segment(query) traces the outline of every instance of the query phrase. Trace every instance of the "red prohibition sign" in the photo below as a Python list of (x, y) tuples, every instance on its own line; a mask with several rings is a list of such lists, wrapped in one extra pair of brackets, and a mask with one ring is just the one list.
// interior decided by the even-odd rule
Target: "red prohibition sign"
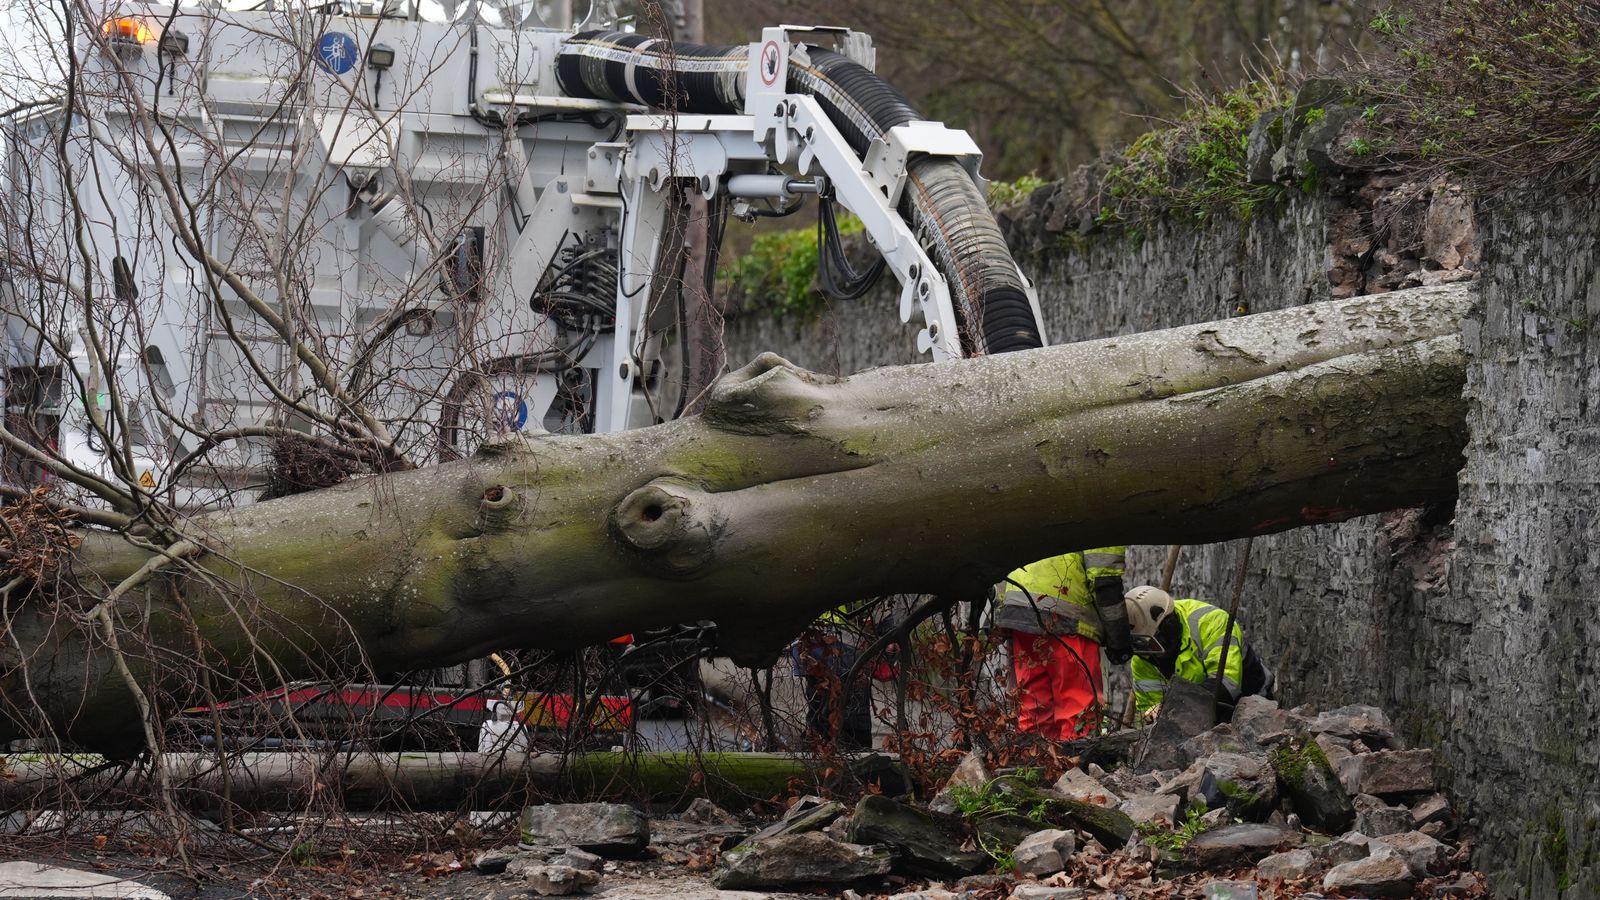
[(760, 73), (763, 84), (770, 87), (776, 82), (778, 76), (779, 60), (779, 47), (777, 42), (769, 40), (762, 46), (759, 63), (760, 67)]

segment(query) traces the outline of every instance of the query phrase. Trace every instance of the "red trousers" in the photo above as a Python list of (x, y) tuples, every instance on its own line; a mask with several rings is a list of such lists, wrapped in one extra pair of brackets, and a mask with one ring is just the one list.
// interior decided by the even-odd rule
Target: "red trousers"
[(1013, 666), (1019, 691), (1019, 729), (1053, 739), (1066, 740), (1089, 734), (1098, 723), (1095, 707), (1102, 680), (1100, 648), (1096, 642), (1078, 635), (1049, 637), (1014, 631), (1011, 635)]

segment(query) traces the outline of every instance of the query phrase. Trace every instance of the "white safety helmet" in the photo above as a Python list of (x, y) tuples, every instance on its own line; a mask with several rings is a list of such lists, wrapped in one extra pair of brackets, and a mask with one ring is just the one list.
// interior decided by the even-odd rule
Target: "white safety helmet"
[(1162, 655), (1166, 652), (1157, 637), (1159, 623), (1173, 611), (1173, 601), (1169, 594), (1154, 586), (1145, 585), (1134, 588), (1125, 594), (1125, 602), (1134, 651), (1138, 655)]

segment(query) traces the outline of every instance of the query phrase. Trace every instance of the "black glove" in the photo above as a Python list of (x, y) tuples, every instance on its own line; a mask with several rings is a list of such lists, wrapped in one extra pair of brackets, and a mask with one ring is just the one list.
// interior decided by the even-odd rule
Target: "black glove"
[(1108, 659), (1114, 665), (1126, 664), (1133, 657), (1132, 638), (1127, 616), (1124, 598), (1125, 594), (1122, 578), (1118, 576), (1102, 576), (1095, 581), (1095, 602), (1102, 624), (1102, 645)]

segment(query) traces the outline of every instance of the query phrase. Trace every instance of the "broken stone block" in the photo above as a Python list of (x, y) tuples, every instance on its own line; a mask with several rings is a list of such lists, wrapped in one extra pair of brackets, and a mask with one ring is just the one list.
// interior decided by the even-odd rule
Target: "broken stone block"
[(540, 896), (565, 896), (579, 893), (598, 884), (601, 878), (598, 873), (562, 865), (544, 865), (531, 868), (524, 876), (530, 890)]
[(800, 885), (847, 884), (861, 879), (888, 874), (893, 864), (890, 851), (837, 842), (815, 831), (798, 834), (785, 834), (746, 843), (724, 854), (711, 878), (716, 887), (726, 890), (768, 890)]
[(846, 812), (844, 805), (836, 801), (824, 801), (814, 797), (805, 797), (795, 803), (780, 820), (762, 829), (746, 839), (745, 844), (772, 837), (819, 831), (829, 826)]
[(1178, 821), (1178, 812), (1181, 802), (1179, 797), (1169, 794), (1146, 794), (1132, 797), (1124, 801), (1118, 808), (1136, 824), (1158, 824), (1170, 827)]
[(1333, 769), (1337, 772), (1341, 761), (1355, 754), (1352, 740), (1341, 738), (1327, 734), (1317, 734), (1313, 740), (1324, 753)]
[(1061, 871), (1065, 868), (1076, 848), (1075, 834), (1071, 831), (1050, 829), (1036, 832), (1023, 839), (1013, 850), (1016, 873), (1037, 878), (1043, 878)]
[(1277, 775), (1264, 756), (1259, 757), (1233, 753), (1217, 753), (1202, 761), (1206, 771), (1211, 775), (1224, 798), (1226, 807), (1233, 816), (1247, 821), (1264, 821), (1278, 804)]
[(1223, 827), (1202, 833), (1190, 841), (1184, 849), (1184, 857), (1190, 864), (1207, 869), (1253, 863), (1285, 847), (1294, 847), (1301, 843), (1301, 836), (1282, 827), (1263, 824), (1243, 824)]
[(1267, 881), (1294, 881), (1317, 874), (1322, 868), (1313, 853), (1305, 848), (1270, 855), (1257, 864), (1257, 878)]
[(1357, 832), (1350, 832), (1333, 841), (1315, 848), (1312, 851), (1321, 865), (1331, 867), (1347, 862), (1364, 859), (1370, 855), (1370, 838)]
[(1071, 887), (1057, 887), (1034, 883), (1018, 885), (1010, 894), (1008, 900), (1082, 900), (1088, 896), (1088, 892), (1085, 888)]
[(1375, 838), (1407, 832), (1413, 828), (1410, 811), (1403, 807), (1378, 806), (1362, 809), (1357, 811), (1354, 829), (1359, 833)]
[(1324, 876), (1322, 884), (1324, 889), (1342, 892), (1346, 895), (1368, 897), (1408, 897), (1412, 895), (1416, 880), (1405, 860), (1396, 853), (1386, 853), (1336, 865)]
[(649, 821), (642, 813), (626, 805), (603, 803), (531, 805), (524, 808), (521, 826), (522, 841), (527, 844), (562, 847), (572, 846), (610, 858), (634, 856), (648, 846), (650, 838)]
[(969, 752), (956, 767), (949, 778), (930, 803), (929, 808), (936, 813), (949, 814), (957, 811), (955, 803), (951, 800), (949, 795), (952, 788), (963, 787), (978, 791), (993, 778), (978, 754)]
[(1304, 718), (1292, 712), (1281, 709), (1276, 701), (1257, 696), (1246, 696), (1236, 705), (1230, 726), (1240, 737), (1262, 749), (1267, 749), (1294, 739), (1305, 729), (1308, 723)]
[(1313, 734), (1330, 734), (1344, 739), (1376, 741), (1379, 746), (1396, 746), (1395, 737), (1392, 725), (1384, 712), (1376, 707), (1362, 705), (1350, 705), (1318, 714), (1306, 728)]
[(1349, 794), (1318, 743), (1303, 740), (1281, 745), (1271, 753), (1270, 759), (1278, 780), (1288, 795), (1295, 812), (1307, 826), (1326, 833), (1340, 833), (1350, 828), (1355, 823), (1356, 813)]
[(1411, 809), (1413, 824), (1418, 827), (1433, 822), (1446, 822), (1453, 817), (1448, 799), (1441, 794), (1435, 794), (1414, 804)]
[(1356, 755), (1341, 761), (1339, 773), (1345, 787), (1352, 793), (1363, 793), (1381, 796), (1430, 792), (1434, 789), (1433, 753), (1430, 749), (1404, 751), (1380, 751)]
[(888, 900), (960, 900), (960, 895), (949, 890), (935, 887), (930, 887), (923, 890), (890, 895)]
[(569, 847), (550, 861), (554, 865), (566, 866), (585, 871), (601, 872), (604, 868), (604, 861), (602, 857), (596, 854), (590, 853), (576, 847)]
[(1121, 798), (1092, 775), (1078, 768), (1068, 769), (1055, 783), (1054, 790), (1072, 800), (1102, 806), (1116, 806)]
[(959, 820), (938, 818), (929, 813), (880, 795), (869, 794), (862, 798), (851, 820), (847, 834), (851, 843), (885, 845), (895, 850), (896, 869), (911, 874), (929, 877), (958, 877), (982, 871), (990, 865), (990, 859), (984, 851), (961, 851), (965, 828)]
[(1245, 753), (1259, 749), (1248, 739), (1241, 734), (1232, 724), (1222, 723), (1185, 741), (1182, 747), (1185, 756), (1191, 760), (1198, 760), (1219, 752)]
[(1175, 678), (1168, 683), (1157, 720), (1145, 733), (1143, 740), (1136, 748), (1133, 759), (1133, 767), (1136, 772), (1145, 773), (1163, 769), (1184, 768), (1192, 761), (1182, 749), (1183, 742), (1215, 726), (1215, 696), (1204, 687), (1181, 678)]
[(1450, 850), (1446, 845), (1419, 831), (1409, 831), (1375, 838), (1374, 843), (1391, 848), (1404, 859), (1414, 875), (1421, 878), (1441, 869), (1450, 855)]
[(1258, 900), (1257, 886), (1254, 882), (1228, 881), (1209, 882), (1202, 886), (1202, 896), (1207, 900)]
[(680, 816), (681, 820), (690, 823), (709, 826), (735, 826), (740, 825), (738, 819), (707, 798), (697, 797), (692, 800), (689, 805)]
[(479, 853), (473, 860), (473, 869), (480, 874), (498, 874), (505, 871), (513, 856), (509, 851), (496, 849)]

